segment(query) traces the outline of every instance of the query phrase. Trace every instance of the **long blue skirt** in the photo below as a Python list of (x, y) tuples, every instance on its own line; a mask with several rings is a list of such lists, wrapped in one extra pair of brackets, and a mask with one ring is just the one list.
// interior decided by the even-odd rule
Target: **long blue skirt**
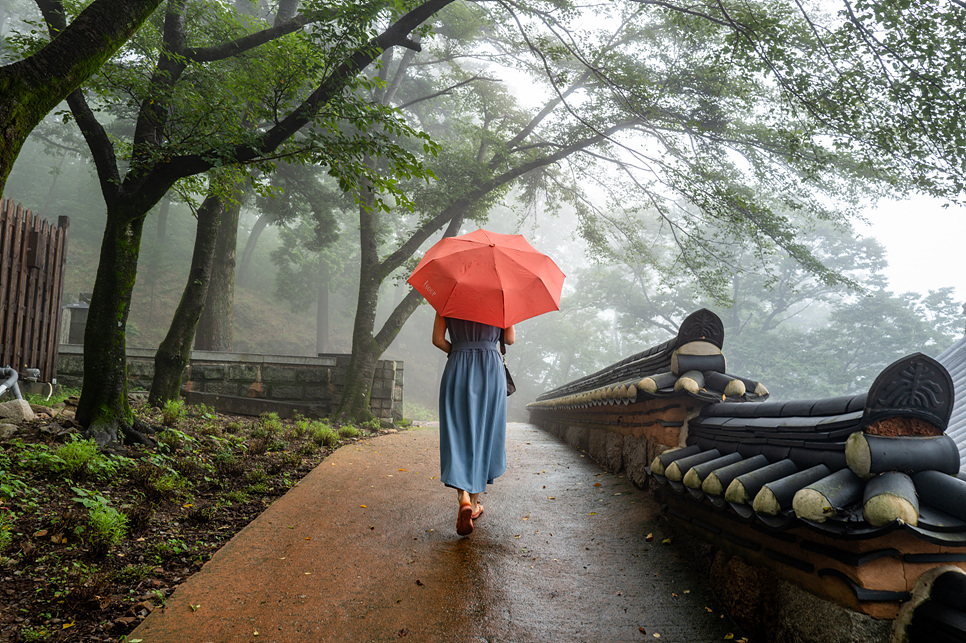
[[(488, 325), (456, 319), (447, 319), (447, 326), (453, 346), (442, 376), (439, 399), (440, 427), (441, 479), (445, 485), (473, 493), (481, 492), (506, 470), (506, 383), (501, 355), (496, 347), (501, 329)], [(479, 348), (481, 342), (491, 343), (491, 347)], [(467, 342), (472, 342), (473, 348), (460, 348)]]

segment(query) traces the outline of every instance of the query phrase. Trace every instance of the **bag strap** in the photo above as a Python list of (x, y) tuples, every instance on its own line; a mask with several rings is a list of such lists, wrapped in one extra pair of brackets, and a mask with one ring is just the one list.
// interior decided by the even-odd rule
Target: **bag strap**
[(499, 341), (500, 345), (501, 355), (505, 355), (506, 351), (504, 339), (504, 335), (505, 331), (504, 329), (501, 329)]

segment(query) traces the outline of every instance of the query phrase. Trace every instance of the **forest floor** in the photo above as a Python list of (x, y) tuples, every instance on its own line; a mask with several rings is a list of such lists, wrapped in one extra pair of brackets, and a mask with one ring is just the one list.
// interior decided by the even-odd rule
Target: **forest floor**
[(131, 398), (137, 417), (156, 431), (157, 447), (124, 446), (114, 455), (103, 455), (90, 442), (81, 440), (73, 418), (73, 399), (49, 408), (34, 406), (39, 419), (22, 423), (14, 435), (0, 443), (0, 642), (71, 642), (120, 641), (233, 536), (342, 444), (391, 430), (372, 424), (332, 426), (325, 420), (281, 420), (272, 414), (257, 418), (220, 414), (205, 406), (168, 405), (162, 414), (136, 395)]

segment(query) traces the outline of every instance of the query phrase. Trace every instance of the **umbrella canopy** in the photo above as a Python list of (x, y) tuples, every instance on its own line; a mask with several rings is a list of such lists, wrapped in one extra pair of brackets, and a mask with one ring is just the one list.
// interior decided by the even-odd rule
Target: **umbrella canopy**
[(407, 281), (424, 296), (440, 315), (484, 323), (502, 328), (549, 311), (558, 310), (564, 275), (552, 260), (532, 247), (523, 236), (499, 234), (480, 229), (465, 235), (444, 238), (430, 248)]

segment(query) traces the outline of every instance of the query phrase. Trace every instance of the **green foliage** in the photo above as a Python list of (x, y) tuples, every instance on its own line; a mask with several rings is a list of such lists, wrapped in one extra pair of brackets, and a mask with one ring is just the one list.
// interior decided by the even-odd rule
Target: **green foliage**
[(313, 423), (310, 429), (311, 440), (317, 445), (329, 447), (337, 444), (340, 436), (326, 423)]
[(93, 508), (89, 512), (87, 530), (85, 534), (86, 541), (95, 555), (105, 555), (121, 542), (126, 534), (128, 521), (127, 516), (110, 507), (104, 507)]
[(47, 627), (43, 626), (34, 627), (28, 626), (20, 630), (20, 640), (25, 643), (45, 643), (50, 640), (51, 632)]
[(0, 554), (4, 553), (9, 547), (13, 540), (13, 517), (9, 508), (5, 507), (0, 507)]
[(88, 514), (86, 523), (77, 527), (74, 532), (83, 537), (94, 556), (104, 556), (122, 541), (127, 531), (128, 521), (127, 516), (110, 506), (110, 500), (96, 492), (91, 492), (78, 487), (71, 487), (77, 495), (72, 499), (87, 508)]
[(156, 439), (158, 444), (159, 450), (168, 455), (176, 453), (179, 451), (193, 447), (196, 441), (195, 439), (184, 432), (174, 428), (167, 428), (157, 434)]
[(291, 433), (293, 438), (300, 439), (305, 436), (308, 431), (311, 424), (310, 420), (301, 417), (300, 419), (296, 420)]
[(162, 423), (167, 427), (174, 427), (187, 416), (187, 410), (184, 401), (179, 398), (175, 399), (167, 400), (162, 407)]
[(57, 386), (50, 391), (49, 395), (39, 394), (23, 393), (23, 398), (29, 403), (48, 407), (57, 405), (72, 397), (78, 397), (80, 394), (80, 390), (67, 387)]
[(101, 454), (94, 440), (82, 440), (73, 435), (71, 440), (57, 448), (54, 455), (59, 461), (58, 471), (67, 477), (73, 479), (87, 477), (105, 479), (116, 476), (121, 465), (118, 459)]
[(359, 429), (354, 426), (350, 425), (344, 425), (339, 428), (338, 433), (340, 437), (345, 438), (353, 438), (358, 437), (360, 433)]
[(284, 428), (283, 424), (277, 413), (271, 412), (269, 413), (263, 413), (260, 417), (260, 425), (264, 430), (266, 435), (272, 436), (280, 434)]

